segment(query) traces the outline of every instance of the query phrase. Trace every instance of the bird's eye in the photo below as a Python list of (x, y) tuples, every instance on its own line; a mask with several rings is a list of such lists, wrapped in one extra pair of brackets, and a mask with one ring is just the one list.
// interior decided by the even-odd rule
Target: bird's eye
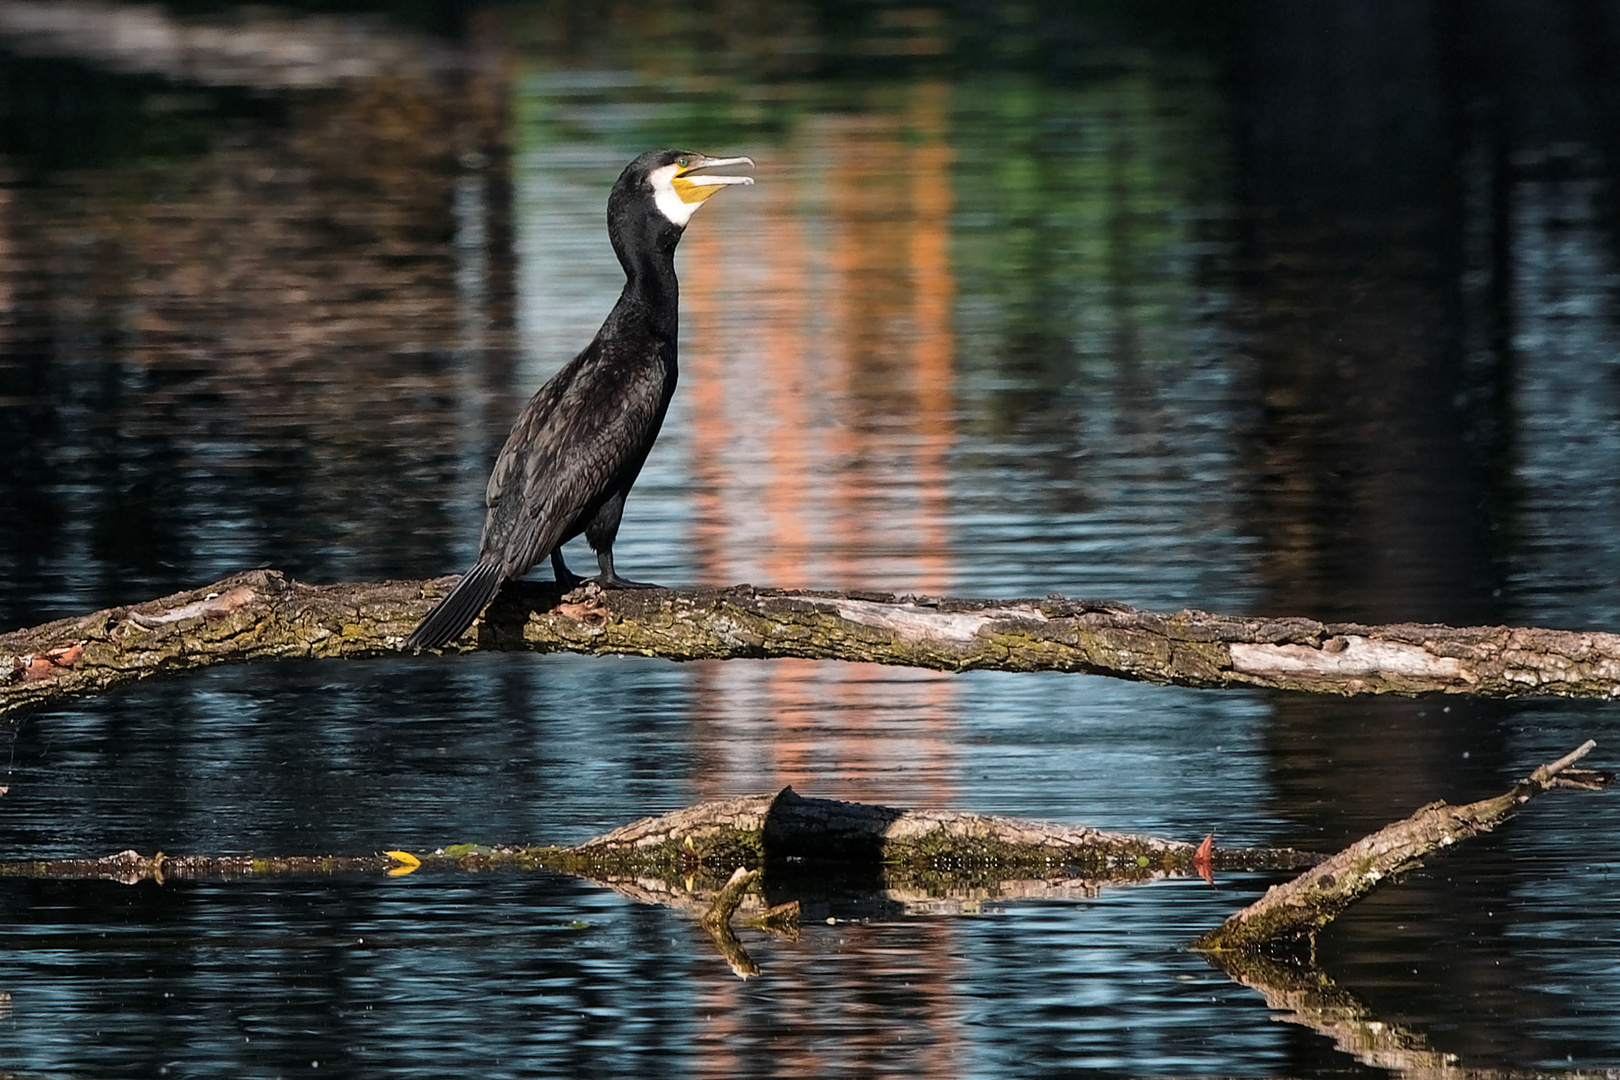
[(686, 156), (680, 156), (676, 162), (677, 166), (683, 169), (689, 166), (689, 158)]

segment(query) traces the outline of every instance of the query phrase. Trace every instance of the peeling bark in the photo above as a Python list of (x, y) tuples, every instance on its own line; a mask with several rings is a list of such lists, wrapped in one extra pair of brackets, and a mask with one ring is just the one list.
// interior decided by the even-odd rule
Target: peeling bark
[[(523, 582), (508, 586), (474, 627), (446, 651), (517, 650), (646, 655), (674, 660), (785, 657), (873, 662), (943, 670), (1067, 671), (1202, 688), (1261, 687), (1339, 694), (1461, 693), (1488, 696), (1620, 697), (1620, 635), (1531, 628), (1326, 624), (1303, 618), (1240, 618), (1196, 612), (1153, 613), (1104, 602), (1061, 599), (999, 601), (765, 590), (742, 586), (722, 590), (602, 592), (593, 585), (563, 596), (553, 584)], [(92, 694), (135, 680), (217, 664), (273, 658), (377, 657), (398, 651), (405, 634), (455, 579), (310, 586), (271, 571), (253, 571), (189, 592), (0, 635), (0, 716), (26, 706)]]
[(1196, 941), (1193, 948), (1210, 952), (1251, 951), (1277, 943), (1314, 944), (1316, 934), (1351, 905), (1381, 884), (1421, 865), (1422, 857), (1494, 828), (1515, 815), (1521, 804), (1555, 786), (1593, 787), (1607, 785), (1611, 776), (1568, 769), (1596, 745), (1590, 740), (1563, 758), (1542, 766), (1501, 796), (1460, 806), (1436, 802), (1360, 840), (1291, 881), (1271, 888), (1263, 897)]

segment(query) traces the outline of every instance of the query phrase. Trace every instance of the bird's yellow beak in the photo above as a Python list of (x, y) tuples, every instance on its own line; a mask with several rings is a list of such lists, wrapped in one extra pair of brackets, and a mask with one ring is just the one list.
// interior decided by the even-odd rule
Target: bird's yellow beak
[(694, 153), (681, 160), (670, 184), (682, 203), (702, 203), (726, 185), (753, 185), (753, 177), (736, 175), (716, 175), (698, 171), (731, 166), (744, 166), (752, 168), (755, 164), (749, 157), (712, 158)]

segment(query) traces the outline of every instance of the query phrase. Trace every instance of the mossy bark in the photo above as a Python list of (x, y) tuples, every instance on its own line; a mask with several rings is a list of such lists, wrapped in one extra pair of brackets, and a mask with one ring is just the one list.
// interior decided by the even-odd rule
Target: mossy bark
[[(603, 592), (593, 586), (563, 596), (553, 584), (519, 582), (505, 589), (478, 623), (445, 651), (518, 650), (644, 655), (676, 660), (783, 657), (862, 661), (944, 670), (1066, 671), (1197, 687), (1262, 687), (1339, 694), (1464, 693), (1498, 697), (1539, 695), (1620, 697), (1620, 635), (1530, 628), (1328, 624), (1308, 620), (1229, 617), (1193, 611), (1154, 614), (1111, 603), (1061, 599), (998, 601), (764, 590), (743, 586), (723, 590)], [(311, 586), (270, 571), (255, 571), (172, 596), (0, 635), (0, 715), (37, 704), (94, 694), (130, 681), (223, 663), (275, 658), (364, 658), (398, 653), (406, 633), (455, 579)]]

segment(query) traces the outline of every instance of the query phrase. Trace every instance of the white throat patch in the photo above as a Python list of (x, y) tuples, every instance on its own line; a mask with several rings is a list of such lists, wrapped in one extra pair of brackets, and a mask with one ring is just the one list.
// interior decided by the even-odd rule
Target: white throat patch
[(658, 209), (668, 219), (677, 226), (684, 227), (700, 205), (701, 201), (686, 202), (675, 189), (674, 182), (679, 169), (677, 165), (672, 164), (654, 170), (649, 176)]
[(701, 204), (725, 186), (754, 184), (752, 177), (686, 173), (686, 168), (716, 167), (735, 164), (754, 164), (747, 157), (711, 159), (693, 155), (696, 160), (689, 165), (682, 166), (688, 159), (653, 170), (649, 175), (649, 181), (653, 189), (656, 206), (665, 217), (679, 227), (684, 227)]

